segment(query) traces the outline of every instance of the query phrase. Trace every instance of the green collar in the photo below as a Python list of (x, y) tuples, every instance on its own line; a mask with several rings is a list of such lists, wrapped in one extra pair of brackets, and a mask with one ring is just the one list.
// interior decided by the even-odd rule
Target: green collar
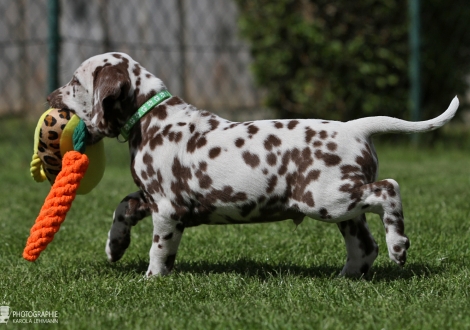
[(154, 96), (142, 105), (138, 110), (126, 123), (122, 128), (120, 132), (124, 139), (123, 143), (128, 140), (131, 128), (146, 114), (153, 108), (172, 96), (168, 91), (164, 90)]

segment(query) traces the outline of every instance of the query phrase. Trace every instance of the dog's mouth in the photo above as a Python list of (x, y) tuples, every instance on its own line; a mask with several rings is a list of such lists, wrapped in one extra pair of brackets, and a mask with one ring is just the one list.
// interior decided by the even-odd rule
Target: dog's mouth
[(47, 100), (48, 103), (51, 108), (62, 109), (72, 111), (71, 109), (67, 109), (67, 108), (64, 103), (63, 105), (62, 98), (62, 94), (59, 88), (48, 95)]
[(94, 144), (102, 140), (103, 138), (103, 136), (94, 135), (88, 134), (87, 140), (87, 144), (90, 145)]

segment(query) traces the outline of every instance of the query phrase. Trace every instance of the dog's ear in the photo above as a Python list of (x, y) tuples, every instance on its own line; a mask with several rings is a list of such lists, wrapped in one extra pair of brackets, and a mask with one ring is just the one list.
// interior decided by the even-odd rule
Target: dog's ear
[(113, 109), (120, 113), (120, 105), (119, 103), (127, 98), (131, 84), (130, 78), (128, 72), (121, 69), (115, 66), (109, 65), (96, 70), (94, 73), (93, 82), (93, 104), (91, 117), (93, 125), (101, 128), (107, 124), (103, 120), (107, 121), (107, 116), (113, 116), (118, 117), (119, 113), (113, 114)]

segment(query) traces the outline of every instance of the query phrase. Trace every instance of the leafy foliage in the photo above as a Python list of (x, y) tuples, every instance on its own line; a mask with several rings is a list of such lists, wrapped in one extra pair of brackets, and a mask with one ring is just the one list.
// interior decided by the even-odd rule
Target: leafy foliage
[[(278, 110), (281, 117), (315, 117), (342, 120), (348, 120), (362, 116), (385, 115), (407, 118), (409, 84), (408, 79), (408, 60), (409, 56), (407, 2), (388, 0), (363, 0), (359, 1), (337, 0), (281, 0), (277, 1), (261, 0), (237, 0), (241, 14), (239, 24), (242, 35), (250, 41), (252, 54), (254, 59), (253, 70), (259, 85), (267, 88), (267, 105)], [(464, 92), (466, 87), (464, 76), (468, 70), (462, 70), (463, 56), (449, 60), (457, 52), (462, 55), (466, 52), (461, 43), (454, 42), (454, 53), (443, 54), (443, 45), (450, 42), (449, 33), (455, 28), (450, 17), (435, 12), (445, 4), (442, 0), (434, 0), (423, 5), (424, 59), (423, 63), (425, 86), (423, 105), (425, 112), (422, 116), (427, 118), (441, 112), (455, 94)], [(458, 6), (453, 3), (445, 5), (447, 10), (456, 15), (464, 6)], [(439, 25), (428, 30), (434, 16), (443, 17)], [(460, 37), (469, 39), (462, 31)], [(461, 14), (457, 20), (464, 22)], [(465, 17), (470, 18), (470, 11)], [(442, 99), (441, 104), (435, 101)]]

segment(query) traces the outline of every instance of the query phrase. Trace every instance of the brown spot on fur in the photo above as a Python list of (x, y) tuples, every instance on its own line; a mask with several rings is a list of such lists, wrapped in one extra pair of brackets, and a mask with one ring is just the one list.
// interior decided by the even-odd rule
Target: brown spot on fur
[(173, 232), (172, 232), (168, 234), (163, 237), (163, 240), (170, 240), (173, 236)]
[(175, 180), (171, 182), (171, 190), (175, 195), (176, 202), (184, 205), (184, 199), (182, 195), (183, 192), (189, 192), (190, 190), (189, 185), (189, 181), (192, 177), (191, 169), (181, 164), (180, 160), (176, 156), (173, 162), (172, 169), (172, 173)]
[(166, 101), (166, 104), (169, 106), (175, 106), (180, 104), (184, 104), (184, 102), (178, 97), (174, 96), (170, 98)]
[(282, 129), (283, 128), (283, 124), (280, 122), (274, 122), (274, 126), (278, 129)]
[(266, 139), (264, 142), (264, 147), (269, 151), (271, 151), (273, 147), (277, 147), (281, 145), (282, 142), (281, 141), (277, 136), (270, 134)]
[(165, 127), (162, 133), (164, 137), (165, 136), (166, 137), (169, 133), (170, 130), (172, 126), (172, 124), (170, 124), (166, 126)]
[(161, 145), (163, 145), (164, 140), (161, 134), (157, 134), (154, 138), (149, 141), (149, 145), (152, 151), (153, 150), (158, 146)]
[(221, 152), (221, 148), (219, 147), (215, 147), (211, 149), (210, 149), (209, 153), (209, 157), (212, 159), (216, 158)]
[(315, 206), (312, 193), (309, 191), (303, 195), (301, 201), (308, 205), (308, 206), (313, 207)]
[(244, 144), (245, 141), (243, 140), (245, 139), (239, 138), (236, 140), (235, 141), (235, 145), (239, 148), (241, 148)]
[(218, 120), (214, 119), (210, 119), (209, 122), (212, 131), (216, 129), (219, 126), (220, 122)]
[(196, 177), (198, 178), (200, 187), (204, 189), (209, 189), (212, 184), (212, 179), (207, 175), (202, 172), (206, 170), (202, 165), (199, 170), (195, 172)]
[(357, 164), (361, 167), (361, 170), (365, 177), (366, 181), (365, 183), (371, 183), (375, 181), (377, 170), (377, 163), (375, 159), (375, 155), (369, 145), (365, 143), (365, 149), (361, 149), (361, 156), (357, 156), (355, 160)]
[[(322, 208), (319, 210), (320, 216), (323, 219), (331, 219), (332, 217), (329, 213), (327, 209), (326, 208)], [(341, 224), (343, 224), (342, 222)], [(343, 234), (343, 231), (342, 232)]]
[(276, 175), (272, 175), (269, 180), (268, 183), (268, 187), (266, 189), (266, 193), (271, 194), (274, 190), (275, 186), (277, 185), (278, 177)]
[(289, 121), (289, 122), (287, 126), (289, 130), (291, 130), (295, 128), (299, 123), (299, 121), (297, 120), (293, 120)]
[(253, 154), (247, 151), (246, 151), (242, 154), (243, 160), (244, 158), (245, 163), (253, 168), (257, 167), (259, 165), (260, 161), (259, 157), (255, 154)]
[(207, 163), (205, 162), (200, 162), (199, 164), (199, 168), (200, 170), (205, 172), (207, 169)]
[(193, 153), (196, 149), (203, 147), (205, 144), (206, 146), (207, 141), (204, 135), (200, 136), (202, 135), (198, 132), (196, 132), (189, 140), (187, 144), (187, 150), (189, 153)]
[(277, 162), (277, 157), (274, 153), (270, 152), (272, 153), (267, 154), (266, 159), (267, 163), (271, 166), (275, 166)]
[(324, 161), (325, 165), (329, 167), (337, 165), (341, 162), (341, 158), (337, 155), (329, 153), (324, 153), (320, 150), (317, 150), (315, 153), (315, 157)]
[(395, 222), (390, 218), (386, 217), (383, 222), (387, 225), (393, 225)]
[(328, 150), (333, 151), (335, 151), (337, 148), (337, 144), (333, 142), (328, 142), (326, 146), (327, 146)]
[(312, 128), (308, 127), (306, 129), (305, 136), (305, 140), (307, 144), (310, 143), (312, 138), (316, 135), (316, 131), (311, 129)]
[(259, 130), (260, 129), (256, 126), (252, 124), (248, 126), (248, 133), (251, 135), (255, 135)]
[(314, 207), (314, 203), (313, 196), (311, 191), (306, 191), (309, 184), (313, 181), (317, 180), (320, 174), (320, 170), (312, 170), (305, 175), (297, 171), (286, 175), (286, 181), (288, 188), (287, 196), (290, 196), (292, 199), (300, 201), (306, 204), (311, 207)]
[(340, 187), (339, 191), (347, 193), (349, 193), (350, 197), (352, 201), (348, 207), (348, 211), (349, 211), (356, 207), (357, 203), (360, 201), (363, 194), (363, 190), (361, 188), (361, 183), (353, 185), (349, 184), (345, 184)]
[[(183, 136), (183, 133), (181, 132), (177, 132), (174, 136), (174, 141), (175, 143), (179, 143), (179, 140), (180, 142)], [(170, 141), (173, 141), (173, 139), (171, 136)], [(173, 131), (172, 133), (174, 133)]]
[(134, 66), (133, 70), (133, 74), (137, 77), (139, 76), (141, 72), (141, 68), (139, 64), (136, 63)]
[(165, 104), (161, 104), (156, 107), (155, 108), (152, 112), (153, 113), (156, 115), (159, 120), (163, 120), (167, 118), (168, 114), (166, 108), (167, 110), (167, 106)]

